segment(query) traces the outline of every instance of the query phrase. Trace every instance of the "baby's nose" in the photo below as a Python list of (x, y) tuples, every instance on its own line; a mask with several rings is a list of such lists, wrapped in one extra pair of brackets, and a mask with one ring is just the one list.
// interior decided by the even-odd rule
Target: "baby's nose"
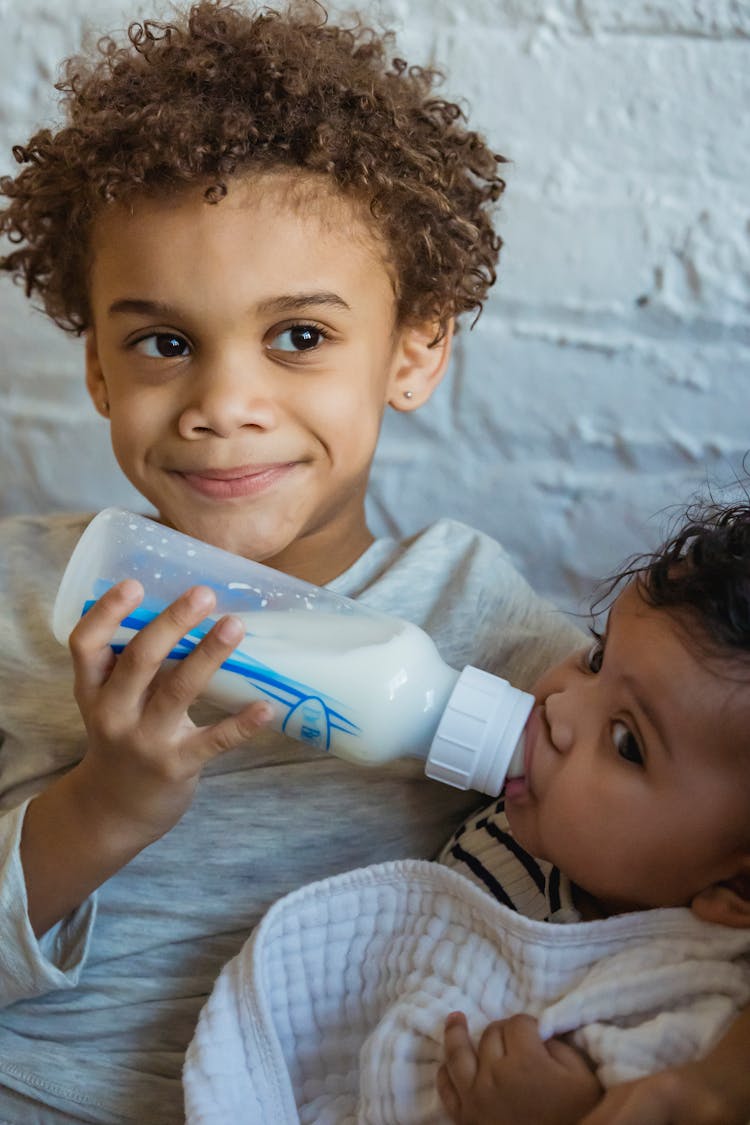
[(571, 703), (564, 691), (548, 695), (544, 702), (544, 709), (552, 744), (557, 751), (564, 754), (570, 751), (574, 743), (574, 727)]

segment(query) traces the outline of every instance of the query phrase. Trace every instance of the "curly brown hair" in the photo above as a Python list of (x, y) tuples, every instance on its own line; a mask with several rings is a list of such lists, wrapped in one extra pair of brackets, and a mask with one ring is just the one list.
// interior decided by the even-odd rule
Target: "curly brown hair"
[(44, 127), (13, 154), (25, 167), (17, 176), (0, 178), (0, 190), (11, 202), (0, 213), (0, 231), (19, 247), (0, 259), (0, 266), (24, 284), (27, 297), (37, 293), (50, 317), (64, 329), (81, 334), (92, 324), (87, 289), (91, 222), (106, 205), (201, 184), (207, 204), (220, 202), (235, 174), (294, 168), (328, 177), (338, 190), (366, 201), (395, 273), (398, 318), (401, 323), (436, 319), (443, 327), (450, 317), (480, 308), (493, 281), (501, 240), (492, 228), (491, 209), (505, 187), (497, 166), (505, 159), (491, 151), (481, 136), (465, 127), (462, 108), (433, 94), (442, 73), (390, 57), (393, 33), (378, 34), (360, 22), (349, 28), (328, 24), (325, 10), (313, 0), (301, 0), (282, 12), (266, 9), (249, 12), (233, 2), (201, 0), (169, 23), (150, 19), (130, 24), (125, 43), (106, 36), (93, 56), (68, 59), (58, 84), (67, 121), (57, 132)]

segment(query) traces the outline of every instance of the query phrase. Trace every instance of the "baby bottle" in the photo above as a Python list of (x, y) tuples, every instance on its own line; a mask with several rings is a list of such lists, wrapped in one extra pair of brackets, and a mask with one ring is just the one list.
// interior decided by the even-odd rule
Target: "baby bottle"
[(122, 622), (111, 644), (118, 653), (135, 634), (192, 584), (211, 586), (216, 596), (216, 611), (179, 641), (168, 659), (183, 659), (222, 615), (229, 613), (243, 620), (245, 639), (213, 676), (203, 696), (228, 711), (237, 711), (254, 699), (272, 703), (275, 717), (269, 725), (291, 737), (355, 763), (372, 766), (404, 755), (426, 758), (426, 775), (461, 789), (474, 788), (495, 797), (507, 777), (523, 775), (523, 731), (535, 699), (500, 678), (469, 666), (460, 672), (446, 665), (430, 637), (415, 624), (371, 610), (356, 602), (179, 533), (145, 517), (111, 507), (97, 515), (79, 540), (63, 576), (53, 611), (53, 633), (63, 645), (79, 618), (110, 586), (127, 577), (137, 578), (146, 591), (142, 603)]

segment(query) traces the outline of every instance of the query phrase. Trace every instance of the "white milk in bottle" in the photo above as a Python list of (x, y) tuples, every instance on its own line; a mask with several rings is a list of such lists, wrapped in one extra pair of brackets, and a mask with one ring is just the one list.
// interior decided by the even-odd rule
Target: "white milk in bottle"
[(187, 657), (218, 618), (228, 612), (242, 619), (246, 637), (211, 680), (203, 696), (227, 710), (236, 711), (255, 699), (271, 702), (275, 714), (270, 726), (297, 740), (361, 765), (374, 765), (403, 756), (426, 757), (426, 775), (463, 789), (474, 788), (496, 796), (506, 777), (523, 774), (523, 732), (534, 698), (495, 676), (468, 666), (460, 672), (446, 665), (430, 637), (416, 625), (363, 607), (355, 602), (185, 536), (144, 517), (117, 509), (107, 509), (93, 520), (78, 543), (61, 582), (53, 615), (53, 631), (64, 644), (79, 617), (114, 583), (126, 577), (138, 578), (146, 590), (142, 603), (122, 623), (111, 643), (116, 653), (187, 587), (198, 583), (212, 586), (218, 599), (215, 614), (185, 636), (168, 656), (172, 661)]
[(233, 711), (257, 698), (272, 701), (279, 718), (274, 725), (290, 736), (360, 764), (374, 764), (405, 755), (426, 753), (459, 673), (443, 663), (431, 639), (417, 626), (399, 619), (298, 611), (237, 614), (246, 628), (246, 639), (211, 681), (204, 695), (220, 706)]

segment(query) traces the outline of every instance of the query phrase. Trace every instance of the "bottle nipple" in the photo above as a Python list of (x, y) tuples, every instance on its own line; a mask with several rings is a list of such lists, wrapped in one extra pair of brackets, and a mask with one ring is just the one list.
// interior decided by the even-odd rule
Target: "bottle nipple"
[(525, 744), (526, 726), (524, 726), (510, 760), (506, 776), (507, 779), (521, 778), (525, 776)]

